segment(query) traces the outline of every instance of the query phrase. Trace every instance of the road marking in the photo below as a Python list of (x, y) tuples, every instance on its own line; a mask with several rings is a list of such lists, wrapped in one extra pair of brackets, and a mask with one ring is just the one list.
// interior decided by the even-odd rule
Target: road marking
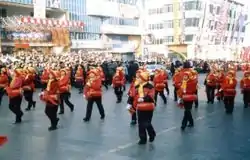
[[(126, 149), (135, 145), (137, 145), (137, 143), (139, 140), (138, 141), (129, 143), (122, 145), (116, 147), (116, 148), (108, 150), (107, 153), (113, 153), (118, 152), (122, 150)], [(169, 128), (168, 128), (161, 131), (155, 134), (158, 136), (174, 130), (181, 127), (177, 126), (174, 126)], [(195, 119), (194, 120), (194, 121), (198, 121), (204, 119), (208, 117), (216, 114), (220, 112), (220, 111), (217, 110), (217, 111), (212, 112), (208, 114), (205, 116), (200, 116)]]

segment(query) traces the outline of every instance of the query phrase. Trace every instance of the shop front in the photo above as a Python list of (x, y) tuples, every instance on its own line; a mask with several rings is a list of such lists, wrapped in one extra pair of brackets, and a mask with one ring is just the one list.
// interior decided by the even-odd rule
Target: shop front
[[(36, 49), (48, 54), (52, 52), (61, 52), (70, 48), (71, 44), (70, 35), (70, 30), (79, 31), (83, 31), (83, 26), (84, 26), (83, 22), (78, 21), (76, 22), (62, 20), (52, 19), (46, 19), (27, 17), (17, 16), (19, 17), (13, 16), (15, 17), (7, 17), (1, 19), (3, 25), (1, 38), (2, 40), (2, 48), (3, 52), (7, 50), (14, 50), (12, 51), (24, 50), (29, 51), (33, 49)], [(11, 47), (13, 49), (7, 49)]]

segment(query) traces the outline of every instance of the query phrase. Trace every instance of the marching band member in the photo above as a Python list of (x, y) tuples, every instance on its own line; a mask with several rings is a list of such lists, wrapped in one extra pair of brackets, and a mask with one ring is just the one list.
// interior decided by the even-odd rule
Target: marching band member
[(0, 106), (2, 102), (2, 98), (5, 92), (5, 88), (8, 86), (9, 82), (9, 81), (6, 68), (2, 68), (1, 70), (0, 79)]
[(107, 91), (108, 89), (108, 85), (104, 82), (106, 82), (105, 77), (103, 70), (101, 66), (99, 66), (95, 69), (97, 69), (99, 73), (102, 80), (102, 86), (103, 84)]
[(114, 92), (117, 98), (117, 102), (115, 103), (121, 103), (123, 94), (123, 89), (125, 76), (124, 75), (121, 68), (119, 66), (116, 70), (116, 72), (114, 76), (113, 77), (112, 81), (112, 85), (114, 89)]
[(82, 65), (78, 65), (75, 75), (75, 81), (77, 85), (79, 88), (79, 94), (82, 93), (83, 93), (84, 78), (84, 71), (82, 67), (80, 66)]
[(231, 71), (230, 70), (227, 74), (227, 75), (222, 84), (221, 89), (222, 90), (224, 95), (224, 99), (225, 109), (227, 114), (232, 114), (234, 107), (234, 101), (236, 94), (236, 89), (237, 81), (235, 77), (235, 72)]
[(242, 91), (243, 96), (244, 108), (248, 108), (250, 101), (250, 71), (245, 71), (244, 76), (241, 80), (240, 83), (240, 87)]
[(41, 76), (40, 77), (42, 86), (42, 90), (46, 89), (49, 78), (49, 71), (50, 73), (49, 69), (50, 71), (49, 67), (46, 67), (43, 71)]
[(22, 89), (23, 83), (23, 79), (21, 75), (22, 72), (21, 69), (15, 69), (13, 73), (13, 80), (12, 78), (11, 82), (7, 88), (6, 86), (6, 91), (9, 97), (9, 108), (16, 116), (15, 124), (16, 123), (21, 123), (22, 121), (22, 119), (23, 113), (21, 109), (22, 97), (23, 90)]
[(180, 95), (181, 100), (182, 99), (184, 107), (184, 117), (183, 117), (181, 129), (184, 131), (188, 123), (189, 128), (194, 126), (194, 124), (191, 111), (192, 110), (192, 106), (195, 101), (197, 98), (196, 92), (197, 88), (197, 85), (198, 81), (194, 79), (191, 79), (192, 73), (188, 72), (184, 72), (183, 77), (183, 81), (182, 79), (181, 86), (179, 91)]
[(181, 76), (180, 69), (177, 68), (175, 71), (175, 74), (173, 76), (173, 80), (172, 81), (174, 88), (174, 101), (177, 101), (178, 99), (177, 92), (179, 89), (181, 85), (182, 77)]
[(131, 114), (131, 121), (130, 125), (136, 125), (137, 123), (136, 108), (134, 105), (134, 100), (135, 90), (135, 86), (138, 85), (138, 80), (137, 82), (135, 77), (131, 82), (130, 87), (128, 91), (128, 99), (127, 101), (128, 107), (127, 107), (129, 111)]
[(35, 108), (36, 106), (36, 101), (33, 100), (33, 94), (35, 91), (35, 86), (34, 82), (35, 78), (35, 69), (30, 67), (29, 66), (26, 70), (26, 75), (24, 81), (23, 88), (25, 100), (28, 102), (28, 105), (26, 109), (24, 110), (29, 111), (30, 111), (31, 107)]
[(215, 70), (212, 69), (208, 74), (205, 79), (205, 82), (204, 83), (206, 87), (207, 103), (209, 103), (213, 104), (214, 102), (215, 92), (217, 81), (217, 76)]
[(167, 93), (167, 95), (169, 95), (169, 91), (168, 82), (168, 73), (165, 71), (167, 70), (161, 69), (161, 73), (163, 77), (165, 86), (165, 89)]
[(150, 76), (148, 72), (141, 72), (139, 76), (138, 81), (138, 85), (135, 86), (135, 91), (133, 96), (134, 100), (134, 106), (136, 107), (138, 118), (139, 129), (139, 133), (140, 141), (137, 143), (141, 145), (147, 143), (147, 132), (149, 136), (149, 141), (152, 142), (154, 141), (156, 134), (153, 127), (151, 123), (155, 106), (154, 101), (154, 97), (155, 93), (153, 85), (149, 83)]
[(92, 112), (94, 102), (96, 103), (99, 110), (100, 116), (101, 114), (101, 119), (103, 119), (105, 118), (105, 114), (104, 109), (102, 103), (102, 86), (101, 79), (96, 70), (97, 69), (91, 69), (88, 74), (88, 78), (87, 81), (86, 86), (84, 89), (84, 96), (87, 100), (87, 104), (86, 115), (84, 119), (82, 119), (86, 122), (90, 120)]
[(59, 80), (59, 85), (60, 101), (60, 110), (59, 114), (64, 114), (64, 101), (67, 104), (71, 111), (72, 113), (74, 110), (74, 105), (69, 101), (70, 95), (70, 89), (71, 89), (69, 73), (68, 74), (66, 70), (61, 70), (60, 76), (61, 74), (61, 76)]
[(48, 129), (49, 131), (56, 130), (57, 128), (58, 123), (59, 119), (57, 116), (58, 106), (60, 102), (59, 94), (59, 84), (57, 78), (57, 76), (55, 72), (51, 70), (49, 76), (49, 80), (46, 89), (39, 95), (40, 99), (46, 103), (45, 109), (45, 113), (48, 117), (51, 123), (51, 125)]
[(219, 69), (221, 70), (218, 70), (217, 75), (217, 91), (218, 89), (217, 94), (217, 100), (223, 100), (223, 92), (221, 92), (223, 91), (219, 92), (221, 88), (221, 86), (225, 78), (224, 70), (223, 69)]
[(155, 75), (153, 81), (155, 90), (155, 94), (154, 98), (155, 102), (155, 106), (157, 103), (157, 97), (159, 93), (162, 99), (163, 99), (165, 105), (167, 103), (167, 99), (164, 94), (164, 88), (166, 87), (166, 83), (165, 80), (166, 80), (165, 76), (162, 72), (164, 71), (157, 69), (155, 71)]

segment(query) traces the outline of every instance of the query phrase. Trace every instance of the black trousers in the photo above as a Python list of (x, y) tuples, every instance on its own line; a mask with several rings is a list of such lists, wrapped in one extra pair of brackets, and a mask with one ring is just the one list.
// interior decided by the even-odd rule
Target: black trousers
[(46, 89), (47, 87), (47, 83), (43, 83), (41, 84), (42, 88), (42, 91)]
[(97, 105), (98, 109), (101, 116), (102, 117), (106, 116), (105, 115), (104, 109), (102, 103), (102, 97), (92, 97), (88, 99), (87, 106), (86, 114), (85, 118), (88, 119), (90, 119), (91, 118), (94, 101)]
[(187, 125), (188, 122), (191, 126), (192, 125), (194, 124), (191, 111), (192, 109), (193, 101), (189, 102), (190, 101), (186, 102), (188, 101), (184, 101), (184, 114), (182, 122), (182, 127), (183, 127), (185, 128)]
[[(223, 90), (222, 92), (221, 90), (220, 95), (221, 96), (217, 97), (217, 100), (220, 100), (218, 101), (223, 100)], [(217, 87), (218, 92), (221, 88), (221, 86), (219, 84)]]
[(214, 100), (215, 94), (215, 88), (217, 87), (211, 86), (206, 85), (206, 90), (207, 98), (208, 102), (212, 102), (213, 104)]
[(250, 90), (245, 91), (247, 90), (243, 91), (243, 96), (244, 106), (247, 107), (249, 106), (250, 100)]
[(235, 97), (233, 96), (225, 96), (224, 99), (224, 101), (226, 113), (232, 113), (234, 108), (234, 101)]
[(16, 121), (20, 121), (23, 114), (22, 109), (21, 111), (22, 96), (16, 96), (18, 97), (10, 98), (9, 101), (9, 108), (16, 116)]
[(195, 107), (197, 108), (199, 104), (198, 95), (198, 91), (197, 89), (195, 93), (197, 96), (197, 98), (194, 103), (195, 103)]
[(168, 95), (169, 95), (169, 90), (168, 83), (165, 83), (165, 89)]
[(5, 93), (4, 88), (0, 88), (0, 106), (2, 102), (2, 99)]
[(177, 101), (178, 97), (177, 96), (177, 90), (178, 90), (175, 86), (174, 88), (174, 101)]
[(145, 141), (147, 140), (147, 132), (149, 136), (149, 137), (153, 137), (157, 135), (156, 134), (154, 129), (151, 123), (153, 115), (153, 111), (137, 111), (138, 116), (138, 120), (139, 134), (140, 140)]
[(108, 84), (106, 80), (104, 80), (103, 79), (102, 84), (106, 89), (108, 89)]
[(61, 93), (60, 96), (60, 112), (64, 112), (64, 101), (66, 103), (68, 107), (72, 110), (74, 106), (69, 100), (70, 96), (70, 93), (68, 92), (64, 93)]
[(33, 99), (33, 91), (31, 91), (27, 90), (29, 91), (24, 91), (24, 96), (25, 100), (29, 103), (28, 104), (27, 108), (30, 109), (32, 109), (30, 108), (34, 105), (35, 101)]
[(157, 101), (158, 93), (160, 95), (164, 102), (165, 103), (167, 103), (167, 100), (165, 94), (164, 96), (164, 91), (155, 91), (155, 98), (154, 96), (155, 100), (155, 103), (157, 103)]
[(83, 81), (76, 81), (76, 85), (79, 90), (79, 93), (82, 93), (83, 92), (84, 84), (83, 86)]
[(136, 112), (134, 112), (131, 117), (131, 121), (135, 121), (136, 122), (137, 121), (137, 117)]
[(123, 91), (123, 87), (121, 86), (117, 87), (114, 87), (114, 92), (117, 98), (117, 101), (120, 101), (118, 102), (122, 101)]
[(59, 119), (57, 117), (58, 105), (55, 105), (47, 103), (45, 109), (45, 113), (49, 119), (51, 123), (51, 127), (57, 127), (58, 121)]

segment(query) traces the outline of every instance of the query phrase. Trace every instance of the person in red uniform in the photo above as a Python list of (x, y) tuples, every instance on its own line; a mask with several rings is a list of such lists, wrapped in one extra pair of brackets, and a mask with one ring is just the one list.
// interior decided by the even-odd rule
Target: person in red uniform
[(156, 70), (155, 71), (155, 75), (153, 79), (154, 86), (155, 90), (155, 104), (157, 104), (157, 97), (159, 93), (160, 95), (163, 100), (164, 104), (168, 103), (167, 102), (167, 99), (164, 94), (164, 89), (166, 84), (165, 80), (166, 80), (165, 74), (161, 72), (166, 72), (158, 69)]
[(35, 108), (36, 106), (36, 101), (33, 100), (33, 94), (35, 91), (35, 86), (34, 82), (35, 78), (35, 69), (31, 67), (28, 67), (26, 70), (26, 75), (25, 75), (23, 87), (24, 95), (25, 100), (28, 102), (28, 105), (26, 109), (24, 110), (29, 111), (30, 111), (31, 107)]
[(250, 103), (250, 71), (246, 71), (244, 73), (244, 77), (241, 79), (240, 83), (240, 87), (242, 91), (243, 96), (244, 108), (248, 108)]
[(205, 79), (205, 82), (204, 83), (206, 87), (207, 103), (209, 103), (213, 104), (214, 102), (215, 95), (215, 91), (217, 83), (217, 77), (216, 72), (213, 68), (213, 70), (211, 70), (208, 74)]
[(2, 68), (1, 70), (0, 79), (0, 106), (2, 102), (2, 98), (5, 92), (5, 88), (8, 86), (9, 82), (8, 76), (6, 68)]
[(114, 76), (113, 77), (112, 81), (112, 85), (114, 89), (114, 92), (117, 98), (117, 102), (115, 103), (121, 103), (123, 94), (123, 90), (124, 82), (125, 77), (121, 69), (121, 68), (118, 67)]
[(57, 128), (58, 123), (59, 119), (57, 116), (58, 106), (60, 102), (59, 91), (59, 82), (58, 84), (57, 76), (55, 72), (51, 70), (49, 76), (49, 80), (46, 89), (39, 95), (40, 99), (46, 103), (45, 109), (45, 113), (49, 119), (51, 123), (51, 126), (47, 129), (50, 131), (56, 130)]
[(180, 69), (176, 69), (175, 71), (175, 75), (174, 73), (172, 81), (174, 88), (174, 101), (177, 101), (178, 99), (177, 92), (181, 85), (182, 77), (181, 76)]
[(74, 110), (74, 105), (69, 101), (70, 95), (70, 88), (71, 90), (70, 79), (69, 74), (67, 74), (67, 71), (62, 69), (60, 74), (61, 76), (59, 80), (59, 85), (60, 101), (60, 110), (59, 114), (64, 114), (64, 101), (70, 109), (72, 113)]
[(102, 84), (106, 89), (107, 90), (108, 90), (108, 86), (105, 79), (105, 75), (101, 66), (99, 66), (95, 69), (97, 69), (99, 73), (102, 80)]
[(221, 92), (223, 91), (219, 92), (221, 88), (221, 86), (225, 78), (224, 70), (223, 69), (219, 69), (217, 72), (217, 91), (218, 89), (217, 94), (217, 99), (218, 101), (223, 100), (223, 92)]
[(184, 107), (184, 117), (183, 117), (181, 129), (184, 131), (188, 123), (188, 127), (192, 127), (194, 126), (194, 122), (192, 116), (191, 109), (192, 111), (192, 106), (195, 101), (197, 98), (196, 92), (197, 88), (197, 83), (198, 83), (195, 79), (189, 78), (192, 77), (192, 73), (190, 72), (184, 72), (183, 77), (183, 81), (182, 79), (180, 90), (179, 88), (180, 98), (182, 99)]
[(21, 73), (22, 72), (21, 69), (15, 69), (14, 72), (13, 78), (11, 82), (7, 88), (6, 86), (6, 91), (9, 98), (9, 108), (16, 116), (15, 124), (16, 123), (21, 123), (22, 121), (22, 119), (23, 113), (21, 109), (22, 97), (23, 92), (22, 88), (23, 84), (23, 79)]
[(41, 76), (40, 77), (42, 86), (42, 90), (46, 89), (49, 78), (49, 71), (50, 73), (49, 69), (50, 70), (48, 67), (44, 69)]
[(235, 72), (233, 71), (229, 71), (222, 84), (221, 89), (222, 90), (224, 95), (224, 99), (225, 109), (227, 114), (232, 114), (233, 112), (234, 106), (234, 102), (236, 94), (236, 89), (237, 81), (235, 77)]
[(168, 82), (168, 73), (165, 71), (167, 70), (161, 69), (161, 73), (164, 79), (165, 89), (167, 93), (167, 95), (169, 95), (169, 91)]
[(77, 85), (79, 88), (79, 94), (82, 93), (83, 93), (84, 81), (84, 71), (82, 67), (80, 66), (82, 65), (78, 65), (75, 75), (75, 81)]
[(148, 72), (141, 72), (138, 79), (138, 85), (135, 86), (135, 91), (133, 97), (133, 106), (135, 106), (137, 111), (138, 120), (139, 136), (140, 139), (138, 143), (140, 145), (146, 144), (147, 142), (147, 132), (149, 136), (149, 141), (152, 142), (154, 141), (156, 134), (151, 122), (153, 117), (154, 108), (155, 108), (154, 98), (155, 92), (154, 87), (150, 82), (149, 84), (150, 76)]
[(86, 116), (85, 117), (83, 120), (86, 122), (90, 120), (92, 112), (94, 102), (96, 103), (99, 110), (100, 116), (101, 114), (101, 119), (103, 119), (105, 118), (105, 114), (102, 102), (102, 84), (101, 79), (96, 70), (97, 69), (91, 69), (88, 73), (88, 77), (87, 81), (86, 86), (84, 89), (84, 96), (87, 100)]

